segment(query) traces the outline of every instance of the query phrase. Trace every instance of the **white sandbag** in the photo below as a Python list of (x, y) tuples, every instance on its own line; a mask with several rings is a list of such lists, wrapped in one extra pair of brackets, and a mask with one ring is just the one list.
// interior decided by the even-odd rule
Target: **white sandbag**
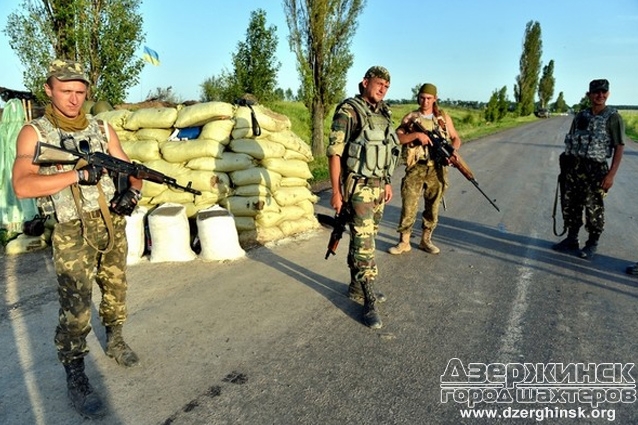
[(190, 244), (190, 229), (185, 207), (180, 204), (175, 204), (167, 203), (159, 206), (148, 215), (148, 221), (152, 247), (150, 258), (150, 262), (179, 262), (192, 261), (198, 257), (192, 250)]
[(256, 160), (248, 154), (231, 152), (227, 151), (228, 152), (223, 152), (221, 158), (211, 157), (202, 157), (189, 160), (186, 164), (186, 167), (191, 169), (198, 170), (215, 171), (228, 173), (229, 172), (250, 168), (256, 166)]
[(157, 108), (145, 108), (134, 111), (128, 116), (123, 126), (126, 130), (138, 130), (141, 128), (162, 128), (166, 129), (172, 127), (177, 117), (177, 111), (175, 108), (165, 107), (159, 107)]
[(145, 245), (144, 218), (148, 211), (147, 207), (138, 206), (131, 215), (125, 217), (126, 223), (126, 236), (128, 244), (127, 265), (139, 263), (144, 253)]
[(201, 157), (214, 157), (221, 158), (224, 151), (224, 146), (219, 141), (203, 139), (194, 139), (182, 141), (168, 141), (160, 145), (160, 151), (164, 159), (169, 162), (176, 163), (186, 162), (193, 159)]
[(234, 106), (229, 103), (216, 101), (212, 101), (185, 106), (179, 110), (174, 126), (178, 128), (184, 128), (196, 126), (201, 126), (212, 120), (219, 119), (230, 119), (234, 114)]
[(201, 249), (199, 257), (203, 260), (210, 261), (234, 260), (245, 256), (245, 251), (240, 247), (237, 231), (233, 217), (228, 210), (216, 205), (210, 208), (198, 211), (196, 220)]

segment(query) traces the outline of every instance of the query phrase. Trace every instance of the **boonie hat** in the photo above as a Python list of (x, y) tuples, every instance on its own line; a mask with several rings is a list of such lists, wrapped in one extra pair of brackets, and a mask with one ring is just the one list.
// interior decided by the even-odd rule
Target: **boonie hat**
[(609, 81), (605, 79), (595, 79), (597, 80), (592, 80), (589, 85), (589, 91), (590, 93), (594, 93), (598, 91), (609, 91)]
[(436, 86), (430, 83), (426, 83), (421, 86), (419, 90), (419, 94), (429, 94), (433, 96), (437, 96), (437, 90)]
[(364, 79), (369, 79), (375, 77), (381, 78), (387, 81), (388, 82), (390, 82), (390, 75), (389, 71), (385, 68), (381, 66), (373, 66), (369, 68), (365, 74)]
[(82, 65), (77, 62), (69, 60), (55, 59), (50, 63), (47, 78), (54, 77), (61, 81), (73, 81), (77, 80), (85, 82), (86, 84), (90, 84), (90, 82), (86, 76)]

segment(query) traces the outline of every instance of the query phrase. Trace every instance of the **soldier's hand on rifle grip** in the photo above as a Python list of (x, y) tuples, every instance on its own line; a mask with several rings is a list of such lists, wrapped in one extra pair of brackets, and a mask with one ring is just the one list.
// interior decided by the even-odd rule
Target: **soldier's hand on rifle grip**
[(333, 192), (332, 196), (331, 197), (331, 205), (335, 210), (337, 214), (339, 214), (343, 205), (343, 197), (340, 192)]
[(118, 195), (112, 200), (111, 205), (111, 210), (116, 213), (122, 215), (131, 215), (137, 205), (138, 202), (141, 198), (141, 194), (138, 190), (133, 188), (129, 188), (124, 192)]
[(94, 165), (87, 165), (77, 170), (78, 174), (78, 183), (82, 185), (96, 185), (101, 178), (104, 171), (103, 169)]

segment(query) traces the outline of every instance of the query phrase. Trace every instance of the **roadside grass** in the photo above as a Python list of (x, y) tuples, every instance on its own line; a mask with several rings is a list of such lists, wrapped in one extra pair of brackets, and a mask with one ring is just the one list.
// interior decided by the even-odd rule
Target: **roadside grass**
[[(534, 115), (523, 117), (506, 116), (502, 121), (495, 123), (487, 123), (483, 117), (483, 111), (461, 108), (449, 108), (443, 107), (444, 111), (452, 117), (456, 129), (463, 143), (467, 143), (478, 138), (526, 123), (538, 120)], [(300, 102), (290, 102), (280, 101), (265, 106), (276, 112), (286, 115), (291, 120), (291, 130), (309, 145), (310, 143), (310, 117), (307, 108)], [(309, 165), (313, 178), (310, 183), (314, 184), (329, 181), (327, 158), (323, 155), (312, 161)], [(413, 104), (391, 105), (394, 127), (399, 125), (400, 121), (405, 114), (418, 108), (417, 103)], [(327, 113), (324, 123), (324, 146), (327, 142), (334, 108)]]
[(626, 131), (626, 135), (630, 138), (635, 142), (638, 142), (638, 110), (624, 110), (619, 112), (622, 117), (625, 125)]

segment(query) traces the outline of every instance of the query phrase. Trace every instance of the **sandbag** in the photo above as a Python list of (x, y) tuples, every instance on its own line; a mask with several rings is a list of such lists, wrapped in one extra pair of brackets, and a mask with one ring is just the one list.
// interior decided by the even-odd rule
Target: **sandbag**
[(228, 173), (229, 172), (250, 168), (255, 166), (256, 162), (254, 158), (247, 154), (231, 152), (223, 152), (221, 158), (211, 157), (202, 157), (191, 159), (186, 163), (186, 167), (196, 170), (216, 171)]
[(132, 161), (146, 162), (161, 159), (158, 141), (154, 140), (131, 140), (129, 141), (121, 141), (121, 145), (124, 151)]
[(171, 135), (171, 129), (159, 128), (141, 128), (135, 132), (135, 136), (136, 134), (136, 139), (141, 140), (155, 140), (159, 142), (167, 141)]
[(273, 195), (274, 198), (280, 206), (288, 206), (298, 204), (303, 201), (309, 200), (312, 202), (316, 203), (319, 198), (315, 195), (308, 189), (304, 187), (280, 187)]
[(190, 245), (190, 229), (185, 207), (180, 204), (167, 203), (159, 206), (152, 211), (148, 216), (148, 221), (152, 247), (150, 258), (150, 262), (180, 262), (191, 261), (197, 258)]
[(172, 127), (177, 117), (177, 111), (175, 108), (165, 107), (160, 107), (156, 108), (145, 108), (134, 111), (128, 116), (123, 126), (124, 129), (131, 130), (138, 130), (141, 128), (162, 128), (166, 129)]
[(285, 152), (285, 148), (283, 145), (266, 140), (244, 139), (235, 139), (230, 142), (229, 146), (232, 151), (238, 153), (245, 153), (257, 159), (261, 160), (265, 158), (282, 158)]
[(255, 216), (261, 212), (279, 212), (280, 208), (279, 207), (272, 197), (264, 196), (231, 196), (219, 202), (235, 216)]
[(160, 152), (165, 160), (174, 163), (186, 162), (193, 159), (201, 157), (212, 157), (221, 158), (224, 151), (224, 146), (219, 141), (203, 139), (192, 139), (194, 140), (174, 141), (168, 141), (160, 145)]
[(309, 179), (313, 177), (308, 165), (306, 162), (298, 160), (286, 160), (282, 158), (267, 158), (262, 161), (262, 165), (269, 170), (274, 171), (285, 177), (295, 177)]
[(218, 120), (212, 121), (204, 125), (200, 134), (198, 138), (215, 140), (225, 145), (227, 145), (230, 141), (231, 134), (235, 123), (234, 120), (226, 119), (224, 120)]
[(260, 184), (266, 186), (272, 190), (276, 190), (279, 186), (282, 178), (281, 174), (276, 173), (261, 167), (254, 167), (249, 169), (236, 171), (229, 173), (233, 185), (238, 186), (253, 184)]
[(127, 265), (139, 263), (144, 254), (145, 246), (145, 242), (144, 219), (148, 211), (147, 207), (138, 206), (130, 216), (126, 216), (126, 236), (128, 244), (127, 261)]
[(116, 132), (125, 129), (124, 125), (129, 117), (132, 113), (130, 110), (122, 109), (114, 110), (102, 112), (95, 115), (95, 118), (100, 119), (109, 123), (113, 128)]
[(245, 252), (240, 246), (237, 232), (233, 216), (229, 211), (219, 206), (213, 206), (213, 207), (201, 210), (197, 214), (196, 221), (201, 248), (199, 256), (202, 260), (211, 261), (234, 260), (245, 256)]
[(177, 115), (174, 125), (177, 128), (184, 128), (196, 126), (201, 126), (212, 120), (219, 119), (230, 119), (234, 114), (234, 106), (230, 103), (215, 101), (212, 102), (198, 103), (181, 108)]

